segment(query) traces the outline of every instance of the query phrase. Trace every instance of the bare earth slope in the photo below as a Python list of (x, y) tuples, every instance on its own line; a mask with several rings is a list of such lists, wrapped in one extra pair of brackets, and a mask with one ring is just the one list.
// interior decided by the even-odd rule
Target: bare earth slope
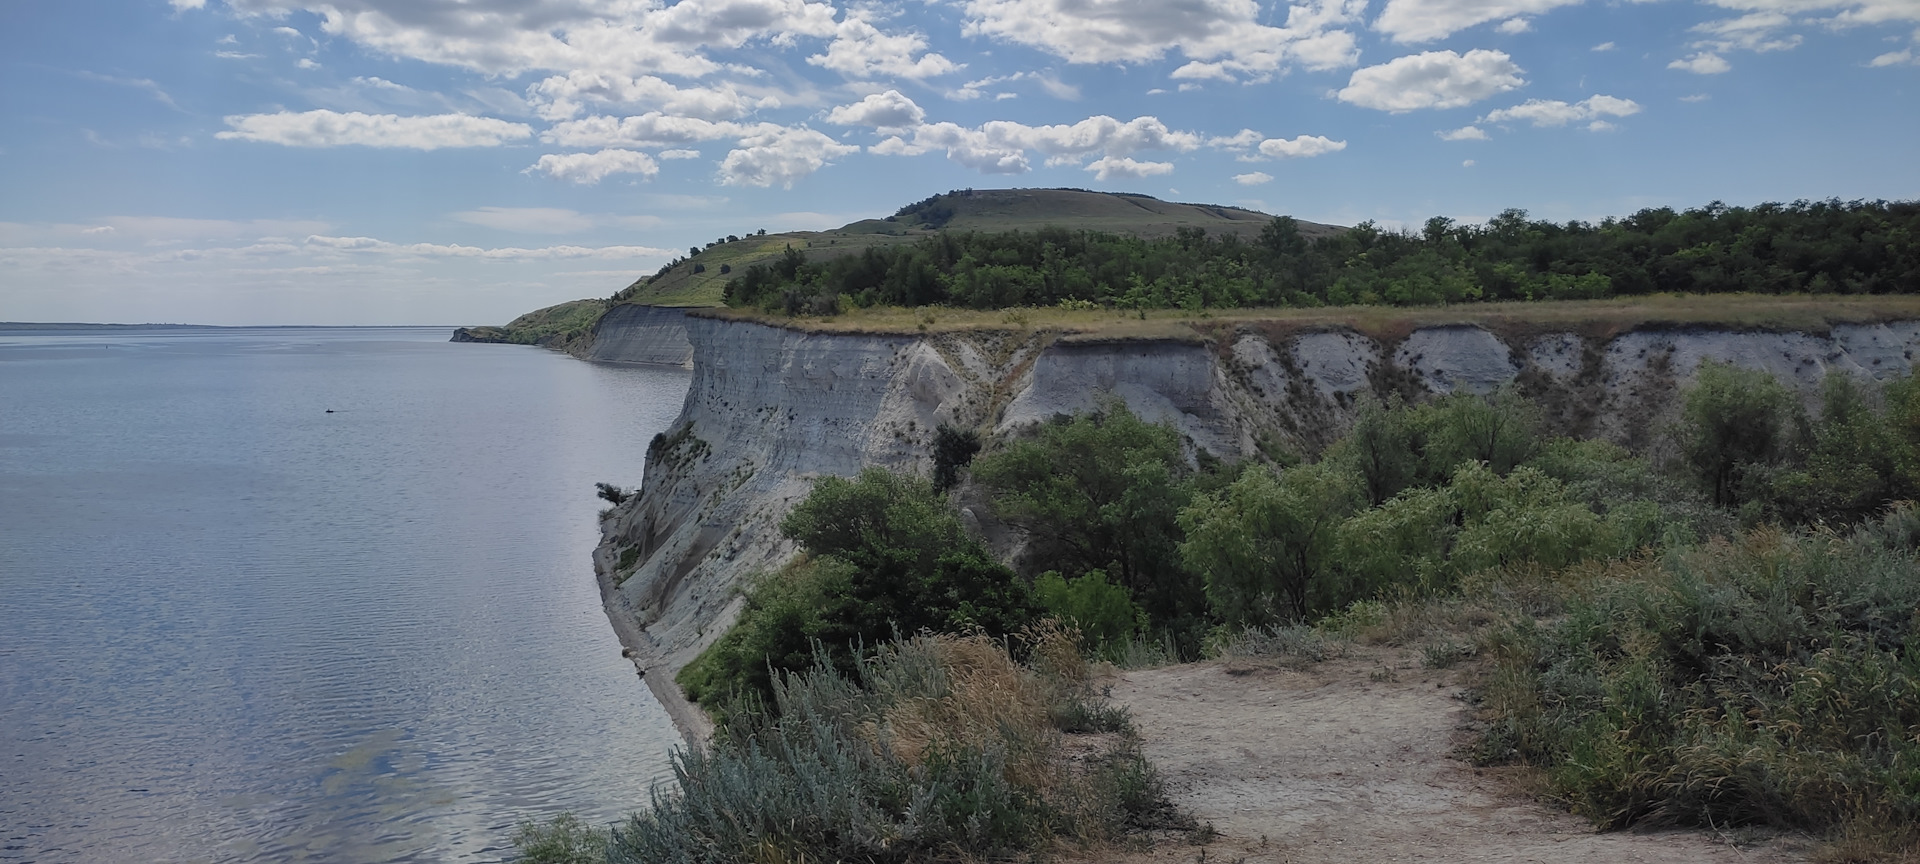
[[(1790, 839), (1737, 847), (1716, 831), (1594, 832), (1587, 822), (1514, 795), (1503, 781), (1452, 756), (1469, 716), (1456, 673), (1423, 669), (1410, 652), (1360, 648), (1348, 657), (1300, 669), (1241, 661), (1199, 663), (1125, 673), (1113, 682), (1113, 701), (1129, 707), (1145, 741), (1146, 754), (1164, 774), (1175, 802), (1223, 835), (1204, 848), (1206, 861), (1308, 864), (1318, 862), (1466, 862), (1577, 864), (1719, 862), (1757, 864), (1806, 860), (1804, 849)], [(1096, 855), (1102, 861), (1193, 862), (1203, 849), (1170, 841), (1147, 853)]]

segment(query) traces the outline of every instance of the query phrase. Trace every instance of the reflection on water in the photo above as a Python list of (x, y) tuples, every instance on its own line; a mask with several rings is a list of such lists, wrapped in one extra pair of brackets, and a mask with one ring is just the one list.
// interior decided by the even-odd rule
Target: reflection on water
[(669, 723), (620, 655), (592, 583), (588, 554), (596, 539), (594, 481), (637, 485), (645, 443), (673, 419), (688, 383), (684, 371), (595, 366), (529, 347), (448, 344), (446, 330), (343, 329), (0, 334), (0, 861), (499, 861), (514, 822), (570, 809), (604, 822), (642, 804), (675, 739)]

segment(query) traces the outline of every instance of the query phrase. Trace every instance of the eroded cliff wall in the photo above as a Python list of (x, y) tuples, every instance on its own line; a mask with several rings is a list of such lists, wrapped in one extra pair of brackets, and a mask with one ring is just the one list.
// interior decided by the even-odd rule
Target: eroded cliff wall
[(684, 309), (627, 304), (612, 306), (594, 325), (590, 338), (584, 345), (570, 346), (569, 351), (584, 359), (605, 362), (641, 363), (659, 365), (687, 366), (691, 364), (692, 346), (688, 339), (686, 326), (687, 314)]
[(654, 310), (603, 324), (589, 358), (656, 363), (684, 349), (694, 371), (681, 416), (649, 449), (645, 480), (637, 499), (610, 511), (595, 558), (608, 592), (609, 611), (656, 693), (691, 735), (702, 735), (704, 718), (683, 701), (671, 677), (733, 621), (746, 579), (777, 567), (795, 551), (778, 533), (777, 523), (819, 475), (851, 475), (867, 465), (926, 472), (932, 430), (942, 422), (1001, 433), (1119, 399), (1138, 415), (1177, 426), (1192, 445), (1231, 460), (1276, 447), (1313, 453), (1343, 434), (1362, 395), (1484, 393), (1510, 383), (1545, 406), (1559, 431), (1640, 444), (1671, 414), (1679, 387), (1707, 359), (1764, 369), (1812, 394), (1830, 370), (1883, 379), (1907, 372), (1920, 345), (1920, 322), (1834, 326), (1829, 333), (1740, 332), (1706, 329), (1645, 329), (1607, 336), (1569, 332), (1499, 332), (1468, 324), (1417, 329), (1394, 340), (1344, 330), (1299, 332), (1269, 325), (1232, 325), (1180, 339), (1101, 341), (1017, 330), (885, 336), (817, 333)]

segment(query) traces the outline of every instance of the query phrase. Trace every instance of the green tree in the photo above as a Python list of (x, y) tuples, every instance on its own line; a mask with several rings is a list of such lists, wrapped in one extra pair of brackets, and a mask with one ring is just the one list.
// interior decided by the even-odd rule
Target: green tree
[(1769, 374), (1708, 360), (1699, 365), (1693, 384), (1685, 391), (1681, 419), (1674, 431), (1679, 450), (1716, 505), (1737, 506), (1751, 499), (1756, 471), (1782, 461), (1790, 452), (1797, 410), (1792, 394)]
[(1180, 535), (1176, 517), (1190, 495), (1178, 433), (1171, 427), (1145, 423), (1116, 401), (1094, 413), (1040, 425), (1032, 435), (975, 458), (971, 471), (973, 479), (993, 490), (997, 513), (1029, 532), (1040, 557), (1070, 576), (1100, 570), (1143, 602), (1158, 623), (1171, 621), (1195, 612), (1191, 582), (1180, 569), (1176, 546)]
[(1220, 492), (1200, 497), (1179, 514), (1187, 538), (1178, 547), (1187, 566), (1204, 578), (1207, 599), (1218, 618), (1232, 625), (1260, 624), (1276, 620), (1299, 620), (1336, 606), (1342, 598), (1328, 583), (1335, 566), (1339, 524), (1364, 503), (1359, 479), (1341, 465), (1323, 461), (1278, 473), (1264, 468), (1250, 470)]

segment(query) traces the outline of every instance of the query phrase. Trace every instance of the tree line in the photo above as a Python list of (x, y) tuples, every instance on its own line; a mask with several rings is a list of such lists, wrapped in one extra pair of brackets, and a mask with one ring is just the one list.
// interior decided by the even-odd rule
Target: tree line
[(1805, 200), (1740, 208), (1717, 202), (1694, 209), (1651, 208), (1599, 222), (1533, 220), (1522, 210), (1508, 210), (1479, 225), (1434, 216), (1418, 230), (1387, 230), (1370, 221), (1336, 234), (1308, 240), (1291, 217), (1277, 217), (1251, 240), (1185, 227), (1162, 239), (1050, 227), (1030, 232), (939, 232), (911, 242), (818, 261), (791, 247), (775, 262), (749, 267), (724, 287), (727, 304), (789, 314), (835, 314), (850, 306), (949, 306), (975, 308), (1093, 304), (1124, 309), (1421, 305), (1483, 301), (1589, 299), (1663, 292), (1865, 294), (1920, 292), (1920, 202)]

